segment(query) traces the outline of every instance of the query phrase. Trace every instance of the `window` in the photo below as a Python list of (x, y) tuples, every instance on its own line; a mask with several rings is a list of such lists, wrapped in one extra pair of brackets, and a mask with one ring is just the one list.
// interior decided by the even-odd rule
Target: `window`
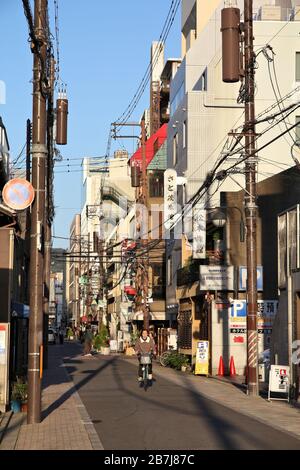
[(177, 93), (173, 99), (171, 103), (171, 115), (172, 117), (178, 108), (185, 95), (185, 83), (183, 83), (179, 89)]
[(152, 277), (153, 275), (152, 281), (152, 285), (155, 286), (162, 286), (163, 284), (163, 265), (161, 264), (153, 264), (152, 267)]
[(185, 137), (187, 137), (186, 132), (187, 134), (187, 130), (186, 121), (184, 121), (183, 126), (183, 149), (187, 148), (186, 147), (187, 138)]
[(178, 161), (178, 134), (176, 134), (173, 139), (173, 166), (175, 167)]
[(184, 349), (191, 349), (192, 347), (192, 310), (185, 310), (180, 312), (179, 316), (178, 325), (178, 344), (179, 348)]
[(300, 81), (300, 52), (296, 52), (296, 81)]
[(168, 286), (171, 286), (172, 284), (172, 272), (173, 268), (172, 263), (172, 256), (169, 256), (167, 262), (167, 274)]
[(164, 195), (164, 172), (162, 171), (154, 171), (156, 172), (151, 172), (149, 175), (149, 196), (152, 197), (163, 197)]
[(296, 124), (298, 124), (296, 128), (295, 129), (296, 140), (297, 142), (299, 141), (300, 143), (300, 116), (296, 116)]
[(152, 267), (152, 286), (153, 298), (158, 300), (164, 298), (164, 281), (163, 264), (154, 264), (150, 267)]
[(207, 78), (207, 69), (205, 69), (205, 70), (200, 78), (200, 91), (207, 91), (208, 87)]
[(194, 91), (207, 91), (208, 89), (208, 78), (207, 67), (202, 74), (199, 79), (196, 83), (193, 88)]

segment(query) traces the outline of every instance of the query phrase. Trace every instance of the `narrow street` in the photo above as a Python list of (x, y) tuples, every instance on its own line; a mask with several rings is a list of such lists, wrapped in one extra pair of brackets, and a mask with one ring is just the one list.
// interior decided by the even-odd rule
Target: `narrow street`
[[(300, 0), (118, 0), (111, 2), (88, 0), (83, 5), (73, 0), (2, 0), (0, 11), (2, 73), (0, 77), (0, 451), (68, 451), (78, 464), (76, 451), (89, 453), (101, 465), (174, 465), (203, 463), (204, 450), (300, 450), (300, 184)], [(229, 463), (236, 465), (234, 452)], [(196, 459), (178, 461), (189, 455)]]
[(105, 450), (149, 450), (154, 449), (163, 450), (180, 450), (258, 449), (300, 449), (300, 441), (288, 435), (220, 405), (183, 387), (186, 375), (182, 374), (182, 386), (173, 383), (166, 379), (158, 378), (151, 389), (146, 392), (138, 387), (136, 379), (136, 360), (118, 356), (83, 358), (79, 356), (79, 345), (68, 345), (65, 349), (65, 365), (75, 384), (82, 401), (86, 407)]

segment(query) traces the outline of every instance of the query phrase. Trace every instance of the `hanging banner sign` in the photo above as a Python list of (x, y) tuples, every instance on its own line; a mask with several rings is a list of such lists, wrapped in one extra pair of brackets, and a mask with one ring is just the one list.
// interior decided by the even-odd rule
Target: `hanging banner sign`
[(166, 229), (168, 230), (172, 227), (175, 220), (175, 217), (177, 213), (177, 172), (172, 169), (167, 169), (164, 174), (164, 224)]
[(197, 343), (196, 363), (195, 366), (195, 375), (204, 375), (208, 376), (209, 372), (209, 342), (207, 341), (201, 341)]
[(196, 206), (193, 210), (193, 259), (206, 259), (206, 211), (204, 208), (203, 204)]

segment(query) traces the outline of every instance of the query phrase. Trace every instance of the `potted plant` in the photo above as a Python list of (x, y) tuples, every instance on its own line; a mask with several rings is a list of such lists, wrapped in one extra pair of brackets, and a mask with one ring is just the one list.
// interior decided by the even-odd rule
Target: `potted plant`
[(73, 341), (74, 340), (74, 336), (73, 331), (71, 328), (68, 328), (67, 335), (69, 341)]
[(11, 411), (14, 413), (20, 413), (21, 411), (21, 398), (17, 383), (14, 383), (12, 388), (11, 399)]
[(102, 325), (97, 339), (97, 347), (100, 348), (101, 354), (105, 355), (109, 355), (110, 354), (109, 337), (109, 333), (107, 327), (104, 325)]
[(101, 354), (105, 355), (109, 355), (110, 353), (110, 344), (108, 339), (106, 340), (105, 340), (102, 347), (101, 348)]
[(186, 372), (188, 370), (189, 364), (189, 360), (185, 355), (181, 360), (181, 370), (182, 372)]
[(99, 352), (101, 350), (102, 344), (102, 340), (99, 334), (97, 335), (93, 338), (93, 346), (95, 350)]
[(28, 390), (28, 388), (27, 383), (22, 381), (22, 380), (18, 379), (16, 383), (15, 382), (12, 389), (11, 400), (11, 408), (14, 413), (19, 413), (20, 411), (25, 412), (27, 412)]
[(167, 365), (177, 370), (181, 370), (185, 372), (186, 371), (188, 367), (189, 361), (188, 357), (175, 351), (168, 356), (168, 358)]
[(20, 383), (19, 386), (20, 395), (21, 399), (21, 410), (23, 413), (27, 413), (28, 399), (28, 388), (27, 383)]

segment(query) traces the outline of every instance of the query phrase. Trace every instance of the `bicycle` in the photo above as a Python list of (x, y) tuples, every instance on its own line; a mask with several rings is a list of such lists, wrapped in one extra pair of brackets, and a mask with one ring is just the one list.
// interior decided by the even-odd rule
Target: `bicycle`
[(152, 364), (152, 355), (150, 354), (142, 354), (140, 357), (140, 364), (142, 365), (144, 389), (146, 392), (149, 384), (149, 365)]

